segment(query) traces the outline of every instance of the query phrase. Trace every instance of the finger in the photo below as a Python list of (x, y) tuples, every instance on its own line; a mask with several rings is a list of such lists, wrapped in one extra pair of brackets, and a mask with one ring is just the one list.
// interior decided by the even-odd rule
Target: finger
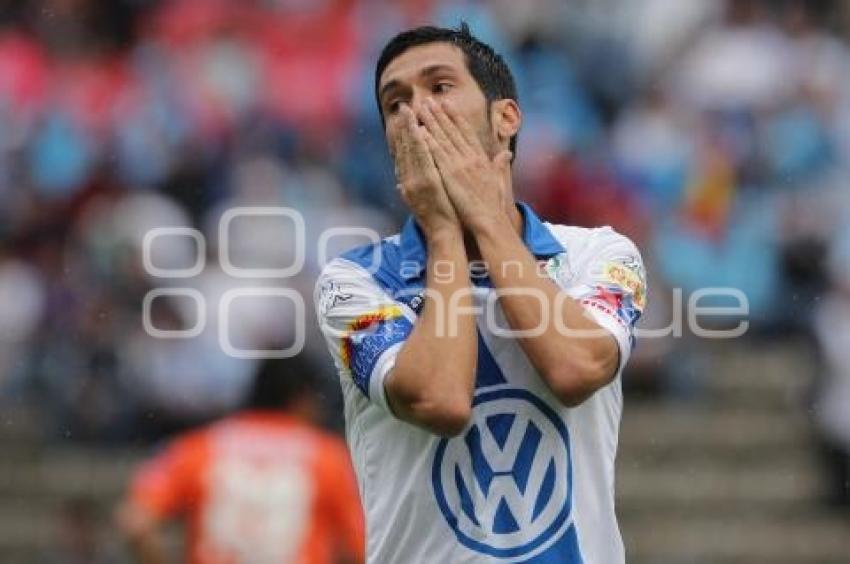
[(419, 125), (419, 120), (413, 111), (409, 106), (405, 105), (403, 108), (406, 128), (406, 134), (408, 139), (410, 151), (412, 156), (417, 159), (423, 154), (427, 154), (428, 150), (427, 146), (422, 136), (422, 132), (425, 129)]
[[(440, 175), (444, 180), (446, 171), (449, 166), (450, 159), (444, 148), (427, 129), (422, 128), (421, 137), (424, 143), (426, 143), (429, 149), (436, 167)], [(442, 185), (452, 205), (457, 205), (456, 199), (460, 196), (456, 193), (457, 187), (455, 183), (443, 180)]]
[(454, 152), (459, 150), (438, 121), (434, 113), (426, 102), (420, 110), (420, 115), (425, 128), (436, 141), (443, 147), (446, 152)]
[[(389, 141), (391, 156), (395, 158), (401, 147), (404, 133), (407, 125), (402, 121), (401, 123), (396, 122), (391, 125), (389, 131)], [(403, 106), (401, 112), (403, 112)]]
[(484, 151), (481, 143), (473, 127), (465, 117), (459, 113), (451, 102), (447, 100), (443, 100), (439, 107), (441, 111), (459, 132), (467, 145), (477, 151)]
[(421, 164), (423, 154), (429, 157), (427, 160), (431, 160), (428, 151), (427, 146), (421, 136), (421, 131), (424, 129), (419, 125), (419, 121), (412, 109), (408, 106), (405, 106), (405, 116), (407, 129), (406, 134), (411, 159), (415, 162), (419, 160)]
[(394, 155), (394, 167), (397, 179), (400, 181), (406, 180), (412, 169), (412, 161), (408, 142), (400, 135)]
[(401, 114), (404, 119), (405, 127), (408, 132), (412, 132), (413, 128), (416, 124), (416, 117), (411, 107), (407, 104), (403, 103), (400, 107)]
[(437, 167), (445, 169), (450, 159), (449, 155), (444, 147), (434, 136), (428, 129), (421, 128), (419, 132), (419, 137), (426, 146), (430, 153)]
[(415, 117), (413, 117), (412, 111), (406, 104), (402, 104), (400, 111), (405, 122), (399, 129), (395, 159), (397, 168), (399, 172), (399, 179), (406, 179), (413, 171), (415, 164), (413, 152), (413, 142), (411, 126), (411, 117), (414, 124), (415, 122)]
[(473, 148), (464, 137), (462, 133), (437, 102), (430, 98), (425, 101), (425, 110), (433, 116), (435, 121), (443, 132), (447, 139), (449, 139), (456, 150), (462, 154), (469, 154)]
[(436, 171), (436, 165), (434, 156), (424, 136), (427, 131), (425, 128), (417, 125), (412, 137), (412, 151), (419, 170), (426, 173), (430, 170)]

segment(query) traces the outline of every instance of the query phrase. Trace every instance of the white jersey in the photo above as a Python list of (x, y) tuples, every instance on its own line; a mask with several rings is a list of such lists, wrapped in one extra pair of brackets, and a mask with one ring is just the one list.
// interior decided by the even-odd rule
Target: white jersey
[(550, 277), (570, 296), (583, 304), (588, 315), (616, 338), (621, 354), (617, 377), (578, 407), (566, 408), (551, 393), (515, 339), (505, 336), (507, 325), (485, 274), (472, 272), (478, 316), (478, 359), (472, 421), (458, 437), (446, 439), (395, 418), (387, 404), (384, 382), (422, 307), (427, 252), (416, 223), (410, 218), (401, 233), (375, 244), (357, 248), (327, 264), (317, 284), (315, 297), (320, 323), (340, 375), (345, 402), (346, 429), (367, 521), (367, 555), (369, 563), (468, 563), (513, 562), (612, 564), (624, 562), (624, 552), (614, 509), (614, 468), (622, 403), (620, 375), (633, 346), (633, 327), (646, 302), (645, 273), (635, 244), (608, 227), (589, 229), (542, 223), (527, 205), (518, 205), (524, 216), (524, 242)]

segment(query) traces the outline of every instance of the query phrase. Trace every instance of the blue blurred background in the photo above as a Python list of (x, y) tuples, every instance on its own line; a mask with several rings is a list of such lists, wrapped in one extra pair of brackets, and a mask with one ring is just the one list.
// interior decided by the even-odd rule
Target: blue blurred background
[[(113, 562), (127, 557), (112, 531), (109, 508), (124, 486), (127, 471), (156, 441), (237, 408), (256, 361), (229, 357), (218, 344), (219, 302), (226, 291), (247, 287), (286, 287), (301, 292), (307, 305), (306, 350), (327, 370), (326, 421), (332, 429), (342, 426), (337, 384), (312, 314), (312, 284), (320, 267), (319, 236), (328, 227), (367, 226), (389, 236), (407, 214), (398, 197), (372, 91), (374, 66), (380, 47), (397, 31), (427, 22), (454, 26), (463, 17), (478, 36), (504, 54), (517, 77), (524, 120), (515, 168), (517, 193), (550, 222), (612, 226), (636, 240), (649, 267), (650, 305), (642, 327), (663, 328), (701, 287), (732, 287), (744, 293), (749, 304), (748, 333), (735, 340), (702, 340), (685, 326), (681, 337), (642, 339), (625, 381), (626, 409), (619, 462), (621, 523), (632, 562), (847, 562), (850, 549), (850, 190), (850, 5), (840, 0), (532, 0), (520, 1), (352, 0), (44, 0), (0, 3), (0, 448), (0, 558), (4, 561)], [(298, 210), (306, 221), (306, 267), (287, 279), (236, 278), (223, 270), (218, 260), (220, 215), (234, 206), (285, 206)], [(194, 227), (206, 236), (206, 262), (199, 275), (185, 279), (151, 277), (142, 265), (143, 236), (154, 227)], [(143, 297), (153, 288), (196, 288), (204, 298), (207, 322), (194, 339), (154, 339), (141, 327)], [(229, 337), (240, 349), (267, 348), (291, 342), (298, 327), (291, 304), (260, 297), (233, 303)], [(296, 250), (291, 228), (271, 219), (233, 222), (228, 254), (236, 266), (273, 268), (291, 263)], [(189, 268), (201, 251), (188, 237), (161, 238), (151, 246), (151, 261), (161, 268)], [(179, 330), (192, 326), (200, 313), (190, 299), (157, 299), (150, 311), (154, 326)], [(336, 252), (354, 242), (343, 236), (334, 242)]]

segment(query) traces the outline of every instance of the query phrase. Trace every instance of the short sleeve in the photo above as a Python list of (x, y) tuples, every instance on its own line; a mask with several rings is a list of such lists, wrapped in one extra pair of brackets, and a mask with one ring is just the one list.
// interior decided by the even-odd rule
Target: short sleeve
[(397, 356), (404, 342), (411, 333), (416, 316), (408, 306), (391, 298), (372, 278), (366, 270), (343, 259), (336, 259), (326, 266), (317, 282), (314, 297), (320, 327), (341, 378), (350, 380), (370, 400), (389, 410), (384, 387), (385, 379), (393, 367)]
[[(567, 246), (567, 254), (550, 260), (550, 274), (569, 296), (577, 300), (594, 321), (614, 336), (619, 346), (620, 354), (619, 373), (627, 361), (635, 342), (635, 325), (645, 309), (647, 290), (645, 269), (638, 249), (629, 239), (608, 227), (591, 230), (582, 245)], [(570, 253), (571, 249), (576, 249), (578, 253)], [(557, 264), (551, 265), (553, 259)]]

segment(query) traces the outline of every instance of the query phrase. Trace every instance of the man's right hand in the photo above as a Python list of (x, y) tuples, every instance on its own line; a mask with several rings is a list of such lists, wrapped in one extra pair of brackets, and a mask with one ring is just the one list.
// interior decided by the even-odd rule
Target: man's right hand
[(399, 110), (400, 116), (391, 140), (392, 155), (395, 163), (396, 177), (403, 200), (414, 215), (428, 238), (446, 230), (456, 231), (460, 229), (460, 222), (448, 196), (442, 179), (423, 135), (423, 131), (412, 109), (406, 104), (402, 104)]

